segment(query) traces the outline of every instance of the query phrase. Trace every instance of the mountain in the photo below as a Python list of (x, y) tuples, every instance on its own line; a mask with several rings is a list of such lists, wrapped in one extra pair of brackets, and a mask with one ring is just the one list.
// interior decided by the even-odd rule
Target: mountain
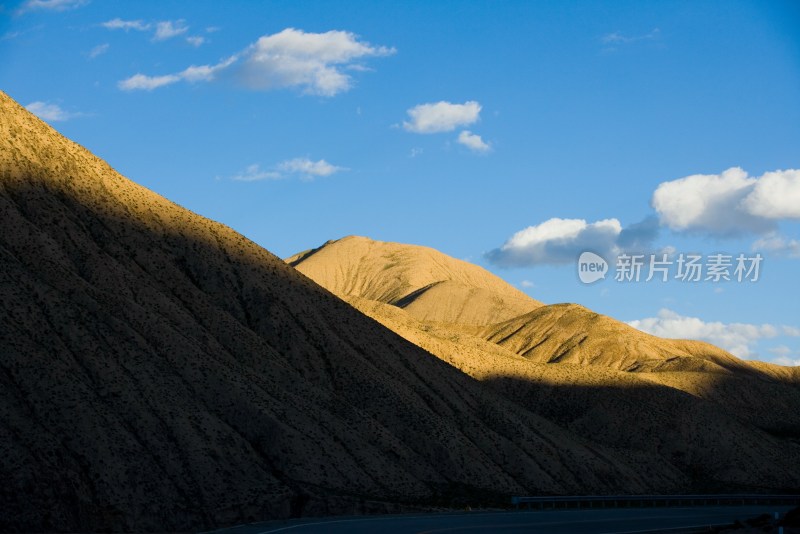
[[(479, 502), (507, 502), (509, 495), (670, 491), (691, 485), (684, 474), (668, 465), (645, 472), (626, 455), (587, 440), (537, 414), (383, 327), (254, 243), (226, 227), (195, 214), (126, 179), (82, 147), (66, 139), (0, 91), (0, 481), (0, 530), (115, 531), (197, 530), (250, 521), (291, 516), (396, 511)], [(539, 306), (514, 291), (500, 291), (503, 301), (525, 313)], [(458, 308), (430, 313), (472, 317), (476, 308), (467, 297)], [(466, 269), (464, 277), (451, 280), (468, 288), (476, 270)], [(492, 317), (506, 318), (501, 305), (486, 307)], [(784, 482), (767, 470), (765, 476), (772, 485)], [(436, 275), (433, 270), (412, 281), (422, 283)], [(500, 285), (493, 279), (481, 290)]]
[(329, 241), (317, 248), (294, 255), (284, 260), (318, 283), (378, 320), (385, 316), (397, 328), (396, 318), (407, 323), (409, 317), (398, 315), (396, 310), (401, 309), (418, 322), (411, 328), (436, 329), (441, 337), (456, 336), (471, 343), (480, 340), (485, 350), (496, 353), (500, 347), (506, 356), (514, 354), (536, 363), (565, 363), (583, 366), (603, 367), (626, 372), (688, 372), (742, 374), (800, 384), (800, 369), (753, 361), (744, 361), (717, 347), (702, 341), (666, 339), (647, 334), (619, 321), (576, 304), (543, 305), (479, 266), (453, 258), (427, 247), (379, 241), (359, 236), (350, 236)]
[[(604, 446), (643, 472), (662, 473), (671, 469), (691, 491), (757, 491), (767, 488), (778, 490), (797, 490), (800, 471), (800, 383), (797, 369), (741, 360), (721, 349), (699, 341), (660, 339), (575, 304), (541, 305), (512, 319), (479, 327), (480, 317), (464, 322), (424, 321), (400, 306), (347, 293), (347, 288), (360, 288), (383, 269), (379, 262), (358, 263), (337, 248), (347, 249), (352, 237), (326, 243), (306, 260), (301, 254), (288, 259), (297, 269), (333, 290), (349, 303), (417, 345), (468, 374), (524, 408), (578, 434), (587, 444)], [(404, 250), (408, 264), (424, 264), (430, 253), (423, 247), (377, 242), (382, 249)], [(474, 265), (471, 273), (495, 282), (496, 277)], [(458, 278), (458, 273), (439, 272), (441, 279)], [(469, 282), (480, 288), (488, 285), (475, 278)], [(415, 249), (422, 258), (413, 260)], [(321, 265), (326, 257), (333, 263)], [(344, 258), (345, 267), (335, 263)]]
[(337, 295), (355, 296), (396, 306), (404, 309), (414, 317), (420, 320), (485, 326), (512, 318), (540, 307), (541, 303), (529, 297), (476, 265), (452, 258), (431, 248), (370, 240), (364, 237), (351, 236), (335, 241), (330, 241), (319, 248), (297, 254), (285, 260), (292, 266), (301, 266), (302, 272)]

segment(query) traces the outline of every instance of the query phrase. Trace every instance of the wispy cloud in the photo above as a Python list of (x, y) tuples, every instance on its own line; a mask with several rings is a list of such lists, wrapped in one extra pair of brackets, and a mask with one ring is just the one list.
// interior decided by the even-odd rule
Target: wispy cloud
[(189, 28), (183, 19), (175, 21), (161, 21), (156, 23), (154, 37), (153, 35), (153, 40), (158, 41), (163, 41), (183, 34), (187, 32)]
[(141, 74), (136, 74), (126, 79), (118, 82), (118, 87), (123, 90), (127, 91), (140, 90), (145, 90), (149, 91), (161, 87), (175, 83), (181, 80), (180, 75), (148, 76)]
[(329, 176), (348, 169), (343, 167), (332, 165), (323, 159), (315, 161), (308, 158), (296, 158), (284, 161), (276, 165), (271, 169), (261, 169), (260, 164), (253, 164), (249, 166), (243, 171), (228, 178), (232, 180), (249, 182), (267, 180), (276, 180), (296, 176), (305, 181), (309, 181), (315, 178)]
[[(352, 78), (345, 71), (367, 57), (391, 55), (396, 51), (392, 48), (377, 46), (361, 41), (353, 33), (342, 31), (331, 31), (324, 33), (307, 33), (290, 27), (278, 33), (262, 37), (242, 51), (215, 65), (192, 66), (181, 72), (158, 76), (149, 76), (139, 73), (119, 83), (120, 88), (127, 90), (156, 88), (144, 81), (157, 79), (166, 82), (155, 86), (160, 87), (178, 81), (211, 81), (223, 70), (231, 71), (231, 76), (242, 85), (253, 90), (267, 90), (296, 87), (301, 89), (303, 93), (330, 97), (352, 88)], [(203, 77), (190, 77), (187, 73), (204, 71), (215, 75)], [(135, 83), (128, 83), (135, 78)]]
[(187, 42), (193, 46), (198, 47), (205, 43), (206, 40), (205, 37), (199, 36), (188, 36), (190, 37), (186, 37), (186, 42)]
[(755, 251), (763, 251), (770, 252), (779, 256), (783, 256), (791, 258), (800, 258), (800, 240), (783, 237), (776, 233), (773, 233), (758, 239), (753, 243), (752, 248)]
[[(173, 20), (156, 21), (152, 22), (139, 19), (128, 20), (119, 18), (114, 18), (99, 25), (110, 30), (116, 30), (146, 32), (152, 32), (152, 41), (156, 42), (163, 41), (186, 34), (190, 28), (183, 19)], [(187, 37), (186, 41), (194, 46), (199, 46), (206, 40), (202, 37)]]
[(283, 178), (282, 174), (276, 171), (272, 171), (262, 170), (259, 164), (253, 164), (248, 166), (245, 170), (235, 175), (229, 177), (229, 179), (236, 181), (243, 181), (248, 182), (266, 180), (274, 180)]
[(107, 42), (94, 47), (89, 51), (88, 56), (91, 60), (105, 53), (109, 50), (110, 46)]
[(290, 160), (285, 161), (278, 165), (278, 169), (286, 173), (297, 174), (308, 178), (328, 176), (340, 171), (346, 170), (345, 168), (332, 165), (324, 160), (313, 161), (307, 158), (295, 158)]
[(152, 25), (141, 20), (126, 20), (118, 18), (115, 18), (99, 24), (103, 27), (110, 30), (121, 30), (128, 31), (132, 30), (139, 31), (148, 31)]
[(43, 120), (51, 122), (58, 122), (65, 121), (82, 116), (84, 114), (77, 112), (70, 112), (63, 109), (57, 104), (50, 103), (39, 101), (35, 101), (26, 106), (27, 110)]
[(763, 324), (708, 322), (696, 317), (683, 316), (666, 308), (659, 311), (658, 315), (654, 317), (631, 321), (627, 324), (647, 333), (667, 338), (700, 340), (709, 342), (722, 348), (741, 358), (746, 358), (754, 356), (755, 346), (759, 340), (773, 338), (779, 335), (789, 335), (786, 327), (769, 324)]
[(178, 73), (159, 76), (149, 76), (139, 73), (118, 82), (118, 87), (125, 91), (144, 90), (149, 91), (181, 81), (186, 81), (192, 83), (213, 81), (219, 72), (224, 70), (234, 62), (236, 58), (228, 58), (213, 66), (206, 65), (196, 66), (191, 66)]
[(89, 3), (89, 0), (25, 0), (18, 10), (18, 13), (22, 13), (30, 11), (42, 10), (59, 11), (64, 11), (81, 7)]
[(611, 48), (621, 45), (629, 45), (635, 43), (646, 41), (653, 41), (658, 39), (662, 36), (659, 28), (655, 28), (646, 34), (634, 35), (626, 35), (618, 31), (606, 34), (601, 37), (601, 42)]

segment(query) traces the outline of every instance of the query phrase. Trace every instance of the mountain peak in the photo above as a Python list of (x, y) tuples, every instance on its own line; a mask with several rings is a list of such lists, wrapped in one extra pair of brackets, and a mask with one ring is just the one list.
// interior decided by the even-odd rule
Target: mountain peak
[(478, 325), (486, 325), (506, 320), (537, 308), (543, 305), (481, 267), (471, 263), (453, 258), (428, 247), (373, 240), (359, 236), (348, 236), (337, 240), (329, 241), (315, 249), (296, 254), (285, 261), (338, 295), (364, 298), (402, 307), (417, 319), (439, 322)]

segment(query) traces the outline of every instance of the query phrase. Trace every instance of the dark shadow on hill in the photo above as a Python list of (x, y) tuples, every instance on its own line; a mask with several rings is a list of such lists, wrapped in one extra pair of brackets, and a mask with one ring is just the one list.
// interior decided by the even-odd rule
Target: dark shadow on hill
[[(794, 386), (771, 381), (772, 397), (763, 399), (761, 413), (726, 404), (732, 390), (743, 392), (754, 379), (721, 374), (709, 377), (709, 390), (702, 399), (677, 389), (657, 384), (648, 387), (584, 386), (563, 386), (505, 376), (494, 377), (483, 381), (489, 386), (532, 412), (558, 424), (592, 443), (632, 458), (655, 460), (685, 474), (683, 492), (711, 493), (766, 492), (792, 493), (800, 490), (797, 480), (800, 469), (796, 465), (800, 458), (800, 424), (797, 413), (800, 402)], [(781, 395), (792, 392), (791, 398)]]
[(722, 485), (777, 491), (798, 488), (799, 447), (760, 430), (711, 403), (658, 386), (633, 390), (547, 386), (505, 377), (481, 384), (370, 320), (239, 234), (170, 205), (140, 205), (147, 197), (80, 180), (79, 170), (66, 165), (61, 174), (32, 175), (22, 181), (0, 174), (0, 462), (0, 530), (194, 530), (265, 519), (312, 515), (395, 512), (437, 506), (497, 504), (513, 494), (677, 493)]

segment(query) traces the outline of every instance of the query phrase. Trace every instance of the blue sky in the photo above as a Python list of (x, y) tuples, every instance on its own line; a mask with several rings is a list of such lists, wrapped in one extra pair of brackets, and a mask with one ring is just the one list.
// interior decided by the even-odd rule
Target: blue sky
[[(349, 234), (429, 246), (482, 265), (544, 302), (577, 302), (657, 334), (708, 339), (744, 357), (800, 364), (800, 172), (800, 89), (800, 8), (796, 2), (311, 2), (31, 0), (0, 3), (0, 88), (131, 179), (200, 214), (225, 223), (282, 257)], [(614, 265), (619, 254), (664, 254), (675, 263), (681, 254), (763, 256), (758, 281), (700, 282), (661, 281), (618, 282), (612, 274), (589, 286), (578, 281), (576, 258), (582, 250), (596, 251)]]

